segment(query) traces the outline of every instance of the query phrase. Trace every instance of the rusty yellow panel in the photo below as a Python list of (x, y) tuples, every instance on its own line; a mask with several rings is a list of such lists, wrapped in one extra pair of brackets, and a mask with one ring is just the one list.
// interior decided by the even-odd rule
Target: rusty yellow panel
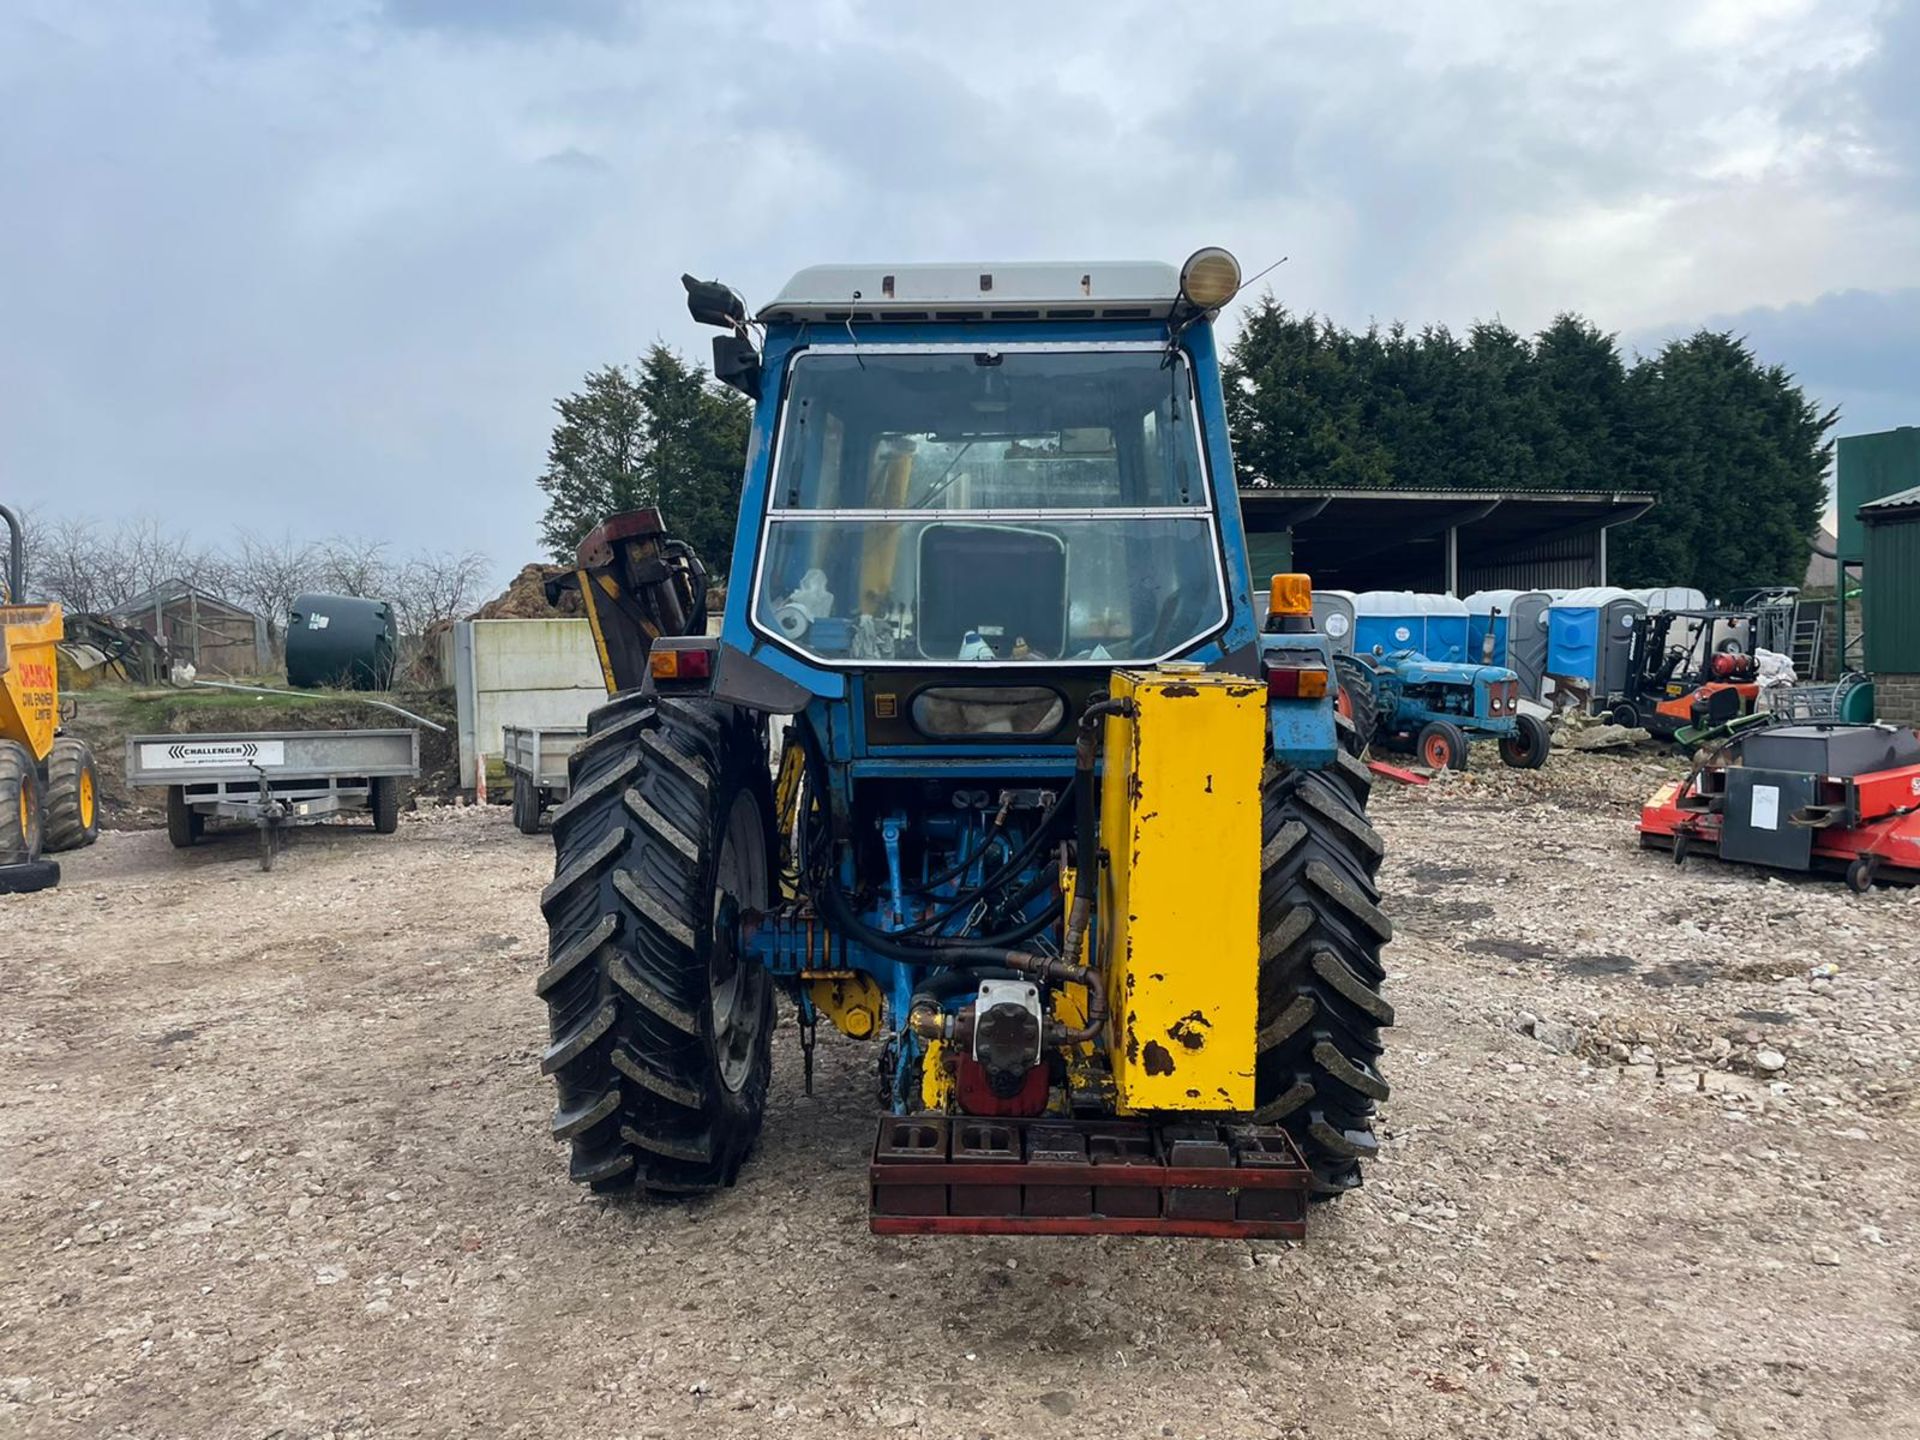
[(56, 650), (64, 635), (63, 612), (58, 605), (0, 605), (0, 739), (17, 740), (39, 761), (50, 752), (58, 722), (58, 668)]
[(1098, 903), (1103, 961), (1110, 981), (1110, 1046), (1118, 1100), (1128, 1110), (1250, 1110), (1253, 1104), (1259, 944), (1260, 780), (1265, 756), (1265, 688), (1242, 677), (1167, 671), (1115, 671), (1110, 693), (1134, 701), (1137, 714), (1107, 719), (1100, 840), (1109, 857), (1110, 890)]

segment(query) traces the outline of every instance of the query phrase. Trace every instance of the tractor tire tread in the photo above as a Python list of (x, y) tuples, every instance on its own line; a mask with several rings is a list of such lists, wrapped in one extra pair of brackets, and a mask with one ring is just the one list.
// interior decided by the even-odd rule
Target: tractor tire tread
[(45, 820), (44, 795), (38, 768), (31, 754), (23, 744), (14, 740), (0, 740), (0, 863), (38, 862), (45, 847)]
[[(85, 741), (73, 736), (58, 736), (47, 758), (43, 850), (54, 853), (70, 851), (92, 844), (98, 837), (98, 787), (93, 754)], [(90, 818), (85, 815), (90, 794), (93, 813)]]
[(1392, 924), (1379, 906), (1375, 877), (1385, 848), (1364, 815), (1371, 777), (1358, 761), (1313, 771), (1271, 766), (1263, 782), (1262, 935), (1256, 1049), (1255, 1118), (1285, 1126), (1311, 1166), (1315, 1194), (1326, 1198), (1350, 1190), (1360, 1182), (1360, 1165), (1378, 1149), (1372, 1131), (1376, 1106), (1390, 1094), (1376, 1063), (1384, 1048), (1380, 1031), (1393, 1022), (1393, 1007), (1378, 993), (1385, 976), (1380, 950), (1392, 934)]
[(534, 984), (549, 1010), (551, 1040), (540, 1062), (557, 1089), (551, 1133), (571, 1146), (570, 1177), (598, 1192), (661, 1196), (705, 1194), (731, 1184), (757, 1136), (770, 1074), (771, 986), (766, 987), (766, 1021), (739, 1091), (721, 1085), (709, 1033), (708, 935), (712, 912), (712, 878), (726, 818), (717, 812), (744, 788), (767, 789), (757, 733), (729, 707), (703, 702), (666, 702), (635, 692), (616, 696), (589, 717), (588, 736), (570, 757), (570, 797), (552, 812), (556, 874), (540, 895), (550, 934), (548, 963)]

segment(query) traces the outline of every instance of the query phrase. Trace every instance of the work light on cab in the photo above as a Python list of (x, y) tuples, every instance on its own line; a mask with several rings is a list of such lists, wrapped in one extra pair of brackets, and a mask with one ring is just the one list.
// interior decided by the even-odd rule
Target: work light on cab
[(1230, 301), (1240, 288), (1241, 270), (1237, 259), (1222, 247), (1207, 247), (1195, 252), (1182, 266), (1179, 283), (1181, 296), (1199, 311), (1214, 311)]

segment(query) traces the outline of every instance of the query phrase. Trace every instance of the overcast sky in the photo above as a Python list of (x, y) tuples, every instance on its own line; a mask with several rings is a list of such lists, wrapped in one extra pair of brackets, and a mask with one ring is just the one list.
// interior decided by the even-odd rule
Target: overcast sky
[(1842, 434), (1920, 421), (1920, 4), (1835, 0), (1584, 0), (1300, 6), (1261, 3), (623, 4), (610, 0), (210, 0), (9, 0), (0, 18), (0, 499), (53, 512), (150, 511), (215, 540), (234, 528), (390, 534), (398, 545), (477, 547), (504, 573), (535, 556), (550, 405), (588, 370), (662, 338), (704, 359), (710, 335), (686, 319), (678, 274), (719, 275), (759, 304), (798, 266), (830, 259), (1179, 258), (1203, 243), (1227, 244), (1251, 271), (1289, 255), (1268, 282), (1287, 304), (1351, 322), (1500, 320), (1529, 331), (1574, 308), (1641, 349), (1705, 323), (1737, 329), (1843, 413)]

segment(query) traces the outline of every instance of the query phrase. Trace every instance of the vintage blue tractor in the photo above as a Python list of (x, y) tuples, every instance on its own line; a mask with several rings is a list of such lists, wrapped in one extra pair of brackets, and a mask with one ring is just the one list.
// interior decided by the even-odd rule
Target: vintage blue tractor
[(818, 1020), (871, 1044), (882, 1118), (868, 1168), (875, 1230), (1299, 1236), (1307, 1199), (1351, 1189), (1376, 1146), (1387, 922), (1373, 885), (1383, 846), (1365, 817), (1370, 775), (1340, 744), (1328, 643), (1314, 628), (1307, 577), (1275, 576), (1269, 594), (1251, 592), (1212, 323), (1241, 280), (1234, 258), (1216, 248), (1185, 264), (832, 265), (804, 270), (754, 318), (726, 286), (685, 278), (694, 318), (720, 326), (714, 373), (756, 400), (725, 614), (709, 634), (705, 570), (650, 510), (610, 518), (582, 542), (575, 573), (612, 695), (571, 760), (571, 795), (555, 815), (556, 875), (544, 894), (551, 958), (537, 985), (550, 1010), (555, 1137), (571, 1146), (573, 1178), (600, 1191), (675, 1197), (731, 1184), (756, 1141), (770, 1084), (776, 995), (792, 1004), (809, 1089)]
[(1513, 768), (1534, 769), (1546, 763), (1550, 747), (1549, 730), (1541, 719), (1520, 709), (1520, 687), (1517, 672), (1498, 665), (1432, 661), (1416, 651), (1337, 656), (1340, 707), (1352, 722), (1351, 738), (1363, 750), (1368, 743), (1389, 750), (1409, 751), (1434, 770), (1467, 768), (1471, 738), (1495, 739), (1503, 762)]

